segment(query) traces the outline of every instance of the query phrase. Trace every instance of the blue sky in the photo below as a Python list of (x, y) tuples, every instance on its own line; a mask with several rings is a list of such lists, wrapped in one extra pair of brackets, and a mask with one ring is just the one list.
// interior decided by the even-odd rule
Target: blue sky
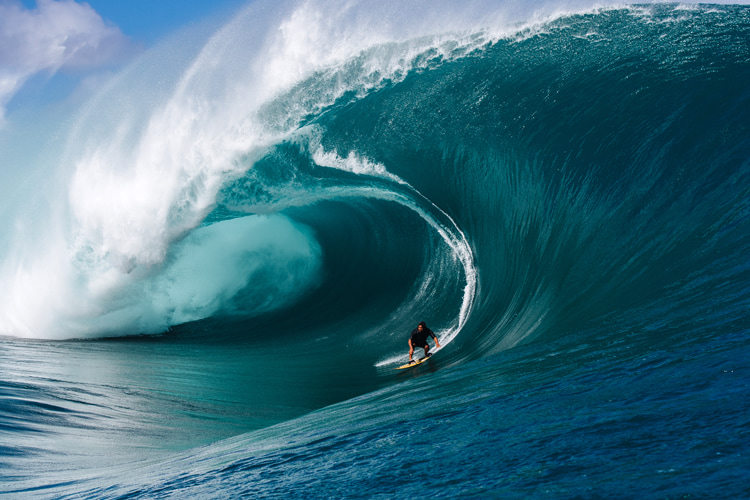
[[(87, 3), (105, 20), (115, 24), (125, 35), (148, 43), (152, 43), (172, 31), (204, 17), (229, 9), (233, 9), (244, 4), (246, 0), (89, 0), (85, 2), (76, 0), (79, 3)], [(36, 8), (37, 0), (25, 0), (21, 2), (27, 10)]]
[(167, 33), (203, 18), (230, 9), (234, 9), (245, 3), (245, 0), (90, 0), (86, 2), (105, 19), (117, 25), (125, 35), (150, 43), (161, 38)]
[(26, 108), (37, 109), (64, 100), (87, 84), (104, 79), (141, 52), (177, 30), (215, 16), (221, 16), (235, 11), (248, 0), (94, 0), (0, 0), (0, 129), (12, 121), (14, 112)]

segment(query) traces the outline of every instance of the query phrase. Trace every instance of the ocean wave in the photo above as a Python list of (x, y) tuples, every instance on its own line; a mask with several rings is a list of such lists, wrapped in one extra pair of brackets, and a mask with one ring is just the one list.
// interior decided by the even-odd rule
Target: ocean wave
[[(29, 404), (40, 393), (37, 421), (60, 413), (50, 454), (62, 452), (66, 436), (79, 435), (84, 424), (66, 416), (69, 403), (97, 420), (110, 399), (120, 401), (133, 425), (114, 437), (163, 450), (157, 436), (189, 449), (143, 474), (132, 462), (64, 484), (57, 476), (58, 493), (150, 495), (224, 492), (278, 496), (311, 491), (310, 496), (420, 495), (423, 458), (440, 459), (439, 491), (447, 496), (540, 493), (569, 496), (606, 486), (622, 497), (637, 489), (653, 496), (741, 490), (712, 452), (741, 467), (743, 411), (735, 402), (745, 383), (733, 370), (746, 356), (750, 148), (747, 87), (749, 11), (746, 7), (657, 5), (540, 11), (539, 17), (498, 9), (486, 18), (448, 6), (435, 7), (439, 21), (394, 15), (390, 5), (337, 7), (312, 2), (270, 8), (262, 17), (253, 5), (208, 41), (194, 58), (168, 69), (170, 83), (136, 99), (117, 100), (140, 75), (137, 64), (83, 112), (56, 167), (63, 182), (47, 196), (52, 216), (18, 220), (3, 245), (1, 332), (6, 335), (50, 338), (164, 333), (160, 335), (93, 342), (8, 343), (7, 370), (29, 377), (23, 358), (38, 349), (49, 374), (24, 390), (8, 388)], [(392, 365), (406, 357), (408, 332), (424, 319), (446, 346), (419, 369), (396, 373)], [(42, 469), (21, 437), (10, 452), (27, 455), (24, 464)], [(370, 484), (369, 470), (384, 481), (369, 492), (351, 492), (351, 484)], [(88, 368), (103, 383), (88, 381), (65, 356)], [(48, 382), (79, 378), (69, 393)], [(39, 479), (25, 477), (18, 488), (39, 488)], [(121, 443), (118, 456), (138, 454)], [(701, 487), (688, 491), (672, 485), (696, 483)], [(105, 433), (108, 426), (97, 422), (92, 433)], [(78, 395), (79, 385), (98, 390)], [(202, 431), (182, 438), (189, 426)]]

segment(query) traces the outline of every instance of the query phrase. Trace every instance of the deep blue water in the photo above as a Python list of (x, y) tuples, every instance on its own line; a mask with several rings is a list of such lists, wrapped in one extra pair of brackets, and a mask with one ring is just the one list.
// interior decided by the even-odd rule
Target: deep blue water
[[(310, 5), (255, 4), (202, 44), (183, 49), (179, 37), (144, 56), (75, 116), (64, 139), (30, 177), (36, 196), (19, 195), (2, 210), (8, 230), (1, 240), (0, 381), (0, 494), (62, 498), (750, 498), (750, 450), (748, 306), (750, 267), (750, 11), (747, 7), (658, 5), (585, 10), (510, 25), (489, 15), (421, 25), (407, 16), (386, 23), (377, 8)], [(407, 359), (407, 333), (424, 319), (445, 346), (427, 362), (406, 372), (393, 369)]]

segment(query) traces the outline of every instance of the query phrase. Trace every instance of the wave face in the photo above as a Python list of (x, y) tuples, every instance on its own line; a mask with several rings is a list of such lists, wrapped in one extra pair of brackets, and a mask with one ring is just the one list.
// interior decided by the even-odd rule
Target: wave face
[[(252, 5), (195, 50), (170, 59), (179, 38), (145, 56), (81, 111), (39, 194), (45, 203), (17, 203), (2, 214), (12, 229), (2, 242), (2, 364), (3, 491), (79, 497), (255, 496), (362, 497), (422, 496), (631, 496), (742, 496), (748, 446), (745, 404), (750, 226), (750, 12), (746, 7), (661, 5), (589, 10), (534, 20), (521, 10), (462, 10), (436, 4), (430, 16), (393, 16), (372, 7), (318, 5), (313, 2), (294, 6)], [(404, 373), (392, 369), (405, 360), (408, 332), (422, 319), (436, 332), (444, 348), (426, 364)]]

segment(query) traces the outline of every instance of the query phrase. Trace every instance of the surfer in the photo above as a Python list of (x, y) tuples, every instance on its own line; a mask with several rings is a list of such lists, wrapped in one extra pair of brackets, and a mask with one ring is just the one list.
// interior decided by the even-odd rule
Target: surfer
[(429, 351), (430, 348), (427, 342), (427, 337), (430, 336), (435, 342), (437, 348), (441, 347), (437, 338), (433, 332), (429, 329), (424, 321), (419, 323), (418, 327), (412, 331), (408, 341), (409, 347), (409, 359), (410, 363), (413, 362), (413, 354), (415, 346), (424, 348), (425, 356), (426, 357), (430, 356)]

